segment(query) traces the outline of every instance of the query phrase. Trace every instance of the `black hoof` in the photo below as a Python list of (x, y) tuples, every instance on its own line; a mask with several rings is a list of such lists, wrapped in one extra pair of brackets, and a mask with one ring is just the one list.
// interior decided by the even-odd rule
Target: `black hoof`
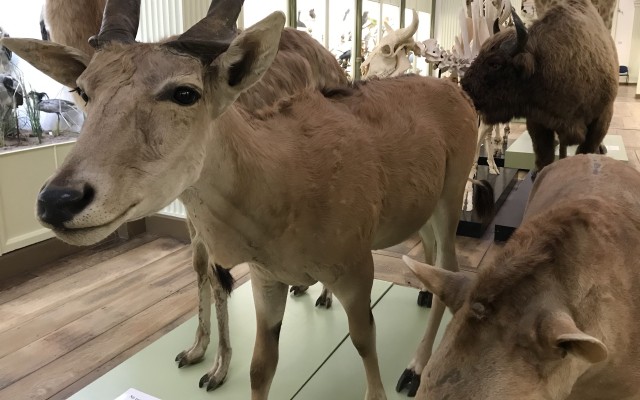
[(433, 294), (427, 291), (420, 291), (419, 294), (417, 301), (417, 304), (421, 307), (432, 308)]
[(204, 374), (201, 378), (199, 382), (199, 387), (201, 388), (205, 387), (205, 383), (206, 384), (206, 388), (205, 388), (207, 392), (210, 391), (214, 390), (221, 386), (224, 382), (224, 379), (217, 381), (214, 379), (210, 379), (209, 374)]
[(605, 145), (604, 144), (600, 144), (598, 149), (598, 153), (601, 154), (607, 154), (607, 150), (608, 151)]
[(408, 397), (415, 397), (420, 384), (420, 376), (410, 369), (405, 369), (398, 381), (396, 387), (396, 391), (400, 392), (405, 389), (409, 390), (408, 391)]
[(181, 352), (175, 357), (175, 361), (178, 362), (185, 356), (186, 352), (186, 350)]
[(327, 309), (331, 308), (332, 302), (332, 296), (326, 296), (320, 295), (315, 303), (316, 307), (323, 307)]
[(289, 290), (289, 292), (293, 294), (295, 296), (299, 296), (303, 294), (308, 290), (308, 286), (291, 286)]

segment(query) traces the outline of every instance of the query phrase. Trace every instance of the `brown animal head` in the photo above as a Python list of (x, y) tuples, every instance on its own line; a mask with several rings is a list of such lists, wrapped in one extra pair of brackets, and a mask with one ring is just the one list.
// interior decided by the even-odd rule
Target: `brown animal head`
[[(607, 359), (608, 351), (603, 342), (579, 329), (569, 310), (562, 306), (562, 299), (544, 295), (541, 289), (551, 281), (521, 271), (542, 266), (514, 265), (522, 261), (545, 265), (551, 261), (544, 256), (538, 259), (509, 257), (516, 252), (533, 254), (522, 249), (525, 244), (516, 238), (505, 250), (505, 256), (496, 259), (497, 265), (503, 262), (513, 264), (479, 272), (477, 278), (460, 272), (454, 273), (420, 263), (405, 257), (404, 261), (429, 290), (439, 297), (454, 314), (440, 345), (432, 356), (422, 374), (420, 386), (416, 399), (533, 400), (564, 400), (569, 394), (575, 381), (592, 364)], [(506, 279), (513, 283), (508, 290), (502, 290), (505, 279), (501, 272), (512, 268), (522, 269)]]
[(64, 85), (77, 88), (86, 102), (86, 119), (77, 143), (60, 168), (43, 186), (37, 200), (37, 216), (42, 224), (54, 230), (57, 236), (70, 243), (80, 245), (91, 244), (106, 237), (125, 221), (143, 217), (157, 211), (172, 201), (199, 177), (205, 158), (205, 143), (211, 139), (215, 121), (236, 98), (260, 79), (275, 57), (285, 20), (283, 13), (274, 13), (238, 35), (234, 25), (243, 3), (237, 0), (214, 0), (207, 16), (177, 39), (159, 44), (141, 44), (134, 41), (138, 23), (140, 0), (110, 0), (107, 4), (101, 30), (90, 42), (97, 50), (92, 58), (73, 48), (32, 39), (5, 39), (2, 43), (39, 69)]
[(535, 71), (535, 60), (527, 45), (529, 35), (525, 26), (513, 9), (512, 14), (515, 24), (515, 28), (502, 31), (489, 38), (483, 45), (480, 52), (467, 71), (461, 81), (462, 86), (472, 99), (476, 108), (488, 124), (505, 123), (509, 122), (514, 116), (521, 115), (527, 103), (527, 89), (530, 79)]

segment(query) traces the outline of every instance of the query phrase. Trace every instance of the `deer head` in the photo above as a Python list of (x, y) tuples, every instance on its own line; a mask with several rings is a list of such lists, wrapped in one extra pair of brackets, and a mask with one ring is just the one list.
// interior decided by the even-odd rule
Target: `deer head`
[(135, 43), (135, 37), (139, 20), (140, 0), (109, 0), (106, 7), (101, 31), (89, 40), (97, 50), (91, 59), (77, 49), (33, 39), (3, 39), (2, 44), (62, 84), (75, 88), (86, 102), (86, 119), (76, 145), (56, 173), (44, 184), (37, 198), (37, 219), (63, 240), (76, 245), (86, 245), (102, 240), (124, 222), (152, 214), (171, 202), (198, 179), (207, 155), (206, 148), (216, 131), (216, 121), (241, 93), (258, 81), (271, 64), (277, 52), (285, 17), (281, 12), (274, 13), (238, 35), (235, 25), (243, 0), (218, 0), (213, 2), (206, 17), (179, 37), (162, 43)]

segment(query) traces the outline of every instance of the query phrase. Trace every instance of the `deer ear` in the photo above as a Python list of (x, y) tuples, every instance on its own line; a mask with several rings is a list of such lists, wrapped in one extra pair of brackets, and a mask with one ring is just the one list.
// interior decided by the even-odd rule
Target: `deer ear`
[(283, 12), (274, 12), (261, 21), (244, 31), (234, 39), (227, 50), (214, 60), (214, 66), (217, 73), (217, 85), (221, 88), (229, 90), (234, 97), (232, 101), (244, 91), (260, 80), (271, 65), (278, 51), (281, 34), (286, 20)]
[(608, 350), (604, 343), (580, 330), (571, 316), (564, 312), (554, 312), (545, 317), (541, 325), (539, 334), (544, 338), (553, 351), (558, 352), (563, 356), (567, 354), (579, 357), (591, 363), (596, 363), (605, 360), (608, 356)]
[(91, 57), (81, 51), (74, 48), (51, 42), (46, 42), (35, 39), (9, 38), (5, 38), (0, 41), (1, 45), (11, 50), (20, 57), (31, 64), (36, 68), (60, 83), (64, 85), (72, 88), (76, 86), (76, 80), (86, 68), (90, 61)]
[(425, 286), (430, 291), (441, 299), (444, 304), (454, 313), (463, 305), (473, 282), (472, 278), (457, 272), (453, 272), (434, 267), (424, 263), (418, 262), (406, 256), (403, 256), (403, 261)]

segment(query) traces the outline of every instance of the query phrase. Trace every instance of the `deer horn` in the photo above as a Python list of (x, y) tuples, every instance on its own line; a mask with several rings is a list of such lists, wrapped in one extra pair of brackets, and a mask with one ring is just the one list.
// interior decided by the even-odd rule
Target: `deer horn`
[(123, 43), (134, 43), (137, 33), (140, 15), (141, 0), (107, 0), (100, 31), (97, 35), (92, 36), (89, 40), (90, 45), (97, 50), (105, 44), (113, 41)]
[(236, 22), (242, 8), (244, 0), (212, 0), (206, 16), (173, 41), (167, 43), (168, 46), (198, 57), (206, 63), (209, 63), (227, 49), (237, 34)]

